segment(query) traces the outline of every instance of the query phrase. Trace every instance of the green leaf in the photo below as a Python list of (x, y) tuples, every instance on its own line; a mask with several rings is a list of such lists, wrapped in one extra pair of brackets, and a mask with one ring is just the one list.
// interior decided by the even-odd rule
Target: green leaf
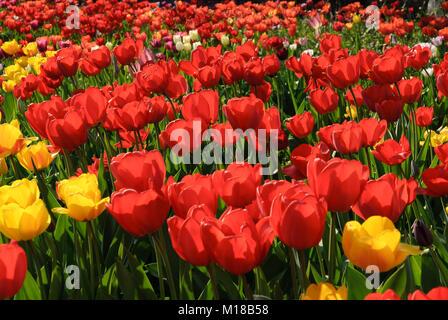
[(58, 264), (52, 271), (49, 293), (49, 299), (52, 300), (57, 300), (61, 298), (63, 291), (63, 284), (64, 286), (63, 279), (61, 269)]
[(59, 215), (59, 216), (57, 220), (56, 227), (54, 233), (55, 240), (59, 242), (69, 226), (69, 217), (66, 215)]
[(405, 298), (407, 277), (406, 270), (403, 263), (380, 287), (377, 291), (380, 293), (383, 293), (389, 289), (391, 289), (395, 291), (401, 298)]
[(125, 246), (125, 252), (128, 257), (131, 270), (132, 274), (134, 277), (136, 286), (138, 293), (140, 299), (149, 299), (156, 300), (157, 296), (154, 291), (153, 287), (147, 276), (143, 267), (144, 263), (139, 263), (129, 250)]
[(348, 300), (363, 300), (368, 294), (372, 292), (372, 290), (367, 288), (367, 281), (366, 276), (354, 268), (353, 266), (349, 265), (346, 270), (346, 278), (348, 294)]
[(116, 261), (117, 276), (118, 280), (119, 286), (122, 290), (124, 295), (122, 299), (129, 300), (135, 300), (137, 297), (137, 293), (136, 286), (134, 282), (134, 280), (131, 274), (124, 266), (121, 261), (117, 258)]
[(41, 300), (41, 294), (40, 289), (38, 285), (28, 270), (27, 272), (24, 283), (20, 291), (15, 295), (14, 300)]
[(205, 286), (203, 290), (200, 295), (199, 294), (198, 300), (212, 300), (213, 298), (213, 290), (210, 279)]
[(411, 277), (412, 276), (416, 285), (416, 286), (421, 287), (422, 267), (422, 257), (420, 256), (410, 256), (409, 259), (410, 268), (412, 273)]

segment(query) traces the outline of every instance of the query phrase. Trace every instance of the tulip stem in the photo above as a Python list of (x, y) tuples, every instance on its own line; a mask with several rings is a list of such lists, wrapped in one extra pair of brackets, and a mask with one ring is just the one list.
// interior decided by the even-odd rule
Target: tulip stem
[(88, 243), (89, 259), (90, 267), (89, 272), (90, 270), (90, 275), (91, 291), (92, 299), (95, 299), (95, 286), (96, 288), (95, 281), (95, 275), (94, 260), (93, 247), (93, 243), (92, 238), (90, 234), (90, 230), (89, 227), (87, 227), (89, 232), (88, 233)]
[(169, 101), (171, 105), (173, 111), (173, 115), (176, 120), (177, 116), (176, 110), (173, 103), (171, 98), (166, 94), (164, 93), (165, 96)]
[(103, 263), (102, 260), (99, 249), (99, 245), (97, 239), (95, 235), (94, 229), (92, 223), (92, 221), (87, 221), (87, 229), (92, 239), (93, 245), (94, 250), (97, 262), (98, 263), (97, 268), (98, 272), (98, 276), (101, 276)]
[(8, 157), (10, 161), (11, 165), (12, 166), (14, 175), (16, 180), (20, 179), (19, 174), (18, 176), (18, 171), (17, 166), (14, 160), (14, 158), (12, 155)]
[(430, 248), (429, 246), (429, 251), (435, 264), (439, 270), (441, 275), (442, 275), (442, 284), (445, 288), (447, 286), (448, 282), (447, 278), (440, 264), (439, 258), (438, 258), (437, 254), (432, 246)]
[(165, 288), (163, 279), (162, 268), (162, 264), (160, 251), (157, 241), (153, 235), (152, 239), (153, 239), (156, 257), (156, 259), (158, 274), (159, 282), (160, 298), (163, 299), (165, 298)]
[(288, 246), (289, 257), (290, 259), (291, 277), (293, 288), (293, 296), (296, 301), (298, 298), (298, 287), (297, 280), (296, 267), (293, 249), (291, 249), (293, 248)]
[[(356, 99), (352, 86), (350, 86), (349, 89), (351, 93), (355, 104), (356, 110), (356, 121), (359, 122), (359, 116), (358, 114), (359, 106)], [(349, 113), (351, 116), (351, 111), (349, 106)]]
[(68, 152), (67, 153), (65, 149), (63, 149), (64, 159), (65, 159), (67, 168), (69, 173), (69, 177), (73, 176), (74, 173), (74, 169), (72, 161)]
[(245, 296), (247, 300), (254, 300), (253, 294), (252, 291), (249, 286), (247, 282), (247, 280), (245, 274), (240, 275), (240, 276), (242, 280)]
[(41, 272), (41, 268), (40, 263), (38, 258), (37, 253), (32, 240), (28, 240), (27, 242), (30, 248), (31, 253), (33, 258), (37, 274), (39, 286), (40, 286), (41, 296), (43, 300), (47, 300), (46, 299), (45, 289), (43, 284)]
[(175, 288), (171, 267), (171, 265), (168, 257), (166, 248), (163, 234), (162, 229), (160, 229), (157, 236), (157, 234), (153, 234), (153, 236), (160, 250), (161, 255), (164, 262), (167, 275), (168, 283), (172, 297), (172, 299), (177, 300), (177, 296), (176, 287)]
[(209, 274), (210, 279), (212, 286), (214, 294), (214, 298), (215, 300), (219, 300), (220, 299), (218, 290), (215, 278), (214, 271), (214, 267), (213, 263), (210, 264), (206, 266), (208, 267), (206, 267)]
[(335, 231), (336, 213), (331, 211), (330, 237), (329, 241), (329, 283), (333, 283), (334, 278), (335, 262)]
[(306, 272), (307, 266), (305, 254), (305, 250), (299, 250), (299, 256), (300, 268), (302, 273), (303, 283), (303, 290), (304, 292), (309, 285), (309, 281)]

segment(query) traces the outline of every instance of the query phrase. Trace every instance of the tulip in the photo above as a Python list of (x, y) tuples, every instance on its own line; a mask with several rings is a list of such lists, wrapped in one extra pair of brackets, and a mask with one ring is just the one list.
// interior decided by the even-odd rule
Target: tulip
[(58, 152), (53, 153), (49, 151), (48, 147), (45, 142), (41, 141), (36, 144), (23, 148), (17, 155), (18, 160), (23, 167), (29, 171), (40, 170), (47, 168), (53, 161), (57, 156)]
[(158, 94), (163, 93), (166, 89), (169, 83), (169, 76), (165, 66), (162, 64), (156, 64), (152, 63), (143, 67), (142, 71), (138, 74), (136, 79), (138, 84), (145, 94), (149, 96), (152, 92)]
[(445, 196), (448, 195), (448, 165), (444, 164), (443, 165), (439, 165), (433, 168), (427, 168), (422, 174), (422, 180), (428, 189), (419, 190), (419, 192), (435, 197)]
[(326, 144), (321, 141), (314, 146), (307, 144), (302, 144), (295, 148), (291, 153), (291, 160), (293, 168), (289, 167), (285, 167), (283, 172), (288, 175), (295, 179), (305, 179), (307, 176), (307, 167), (309, 162), (314, 160), (315, 158), (319, 158), (328, 161), (331, 155), (330, 150)]
[(1, 46), (1, 49), (6, 53), (9, 55), (13, 55), (17, 53), (20, 49), (21, 45), (20, 46), (14, 38), (13, 40), (4, 42)]
[(387, 217), (394, 222), (398, 221), (401, 214), (407, 205), (411, 204), (416, 199), (418, 183), (412, 178), (408, 180), (404, 179), (400, 180), (394, 173), (389, 173), (376, 180), (371, 180), (367, 182), (357, 202), (352, 209), (358, 216), (365, 220), (370, 217), (376, 215)]
[(384, 293), (379, 293), (377, 292), (368, 294), (364, 299), (365, 300), (401, 300), (399, 296), (391, 289), (387, 289)]
[(204, 132), (208, 127), (200, 118), (195, 118), (195, 120), (189, 120), (179, 119), (172, 121), (167, 125), (165, 130), (160, 134), (159, 139), (161, 146), (170, 147), (178, 156), (182, 157), (199, 149), (202, 143), (202, 136)]
[(356, 203), (369, 177), (369, 168), (356, 160), (347, 160), (338, 158), (334, 158), (327, 162), (318, 158), (316, 158), (308, 163), (307, 172), (308, 182), (311, 188), (317, 197), (324, 197), (327, 202), (329, 211), (336, 212), (346, 212)]
[(122, 153), (112, 158), (111, 161), (110, 168), (113, 175), (116, 180), (115, 184), (117, 191), (123, 188), (132, 189), (140, 192), (148, 189), (151, 183), (153, 183), (157, 189), (161, 189), (165, 182), (166, 170), (165, 164), (162, 155), (158, 150), (146, 151), (145, 150), (126, 153)]
[(434, 150), (436, 154), (439, 159), (443, 164), (447, 164), (448, 162), (448, 144), (442, 144), (440, 145), (435, 147)]
[(127, 38), (118, 46), (113, 50), (113, 53), (121, 65), (127, 65), (131, 63), (136, 57), (137, 59), (138, 52), (137, 43), (133, 39)]
[(269, 225), (269, 218), (266, 217), (254, 223), (252, 218), (246, 209), (228, 209), (218, 220), (212, 217), (207, 216), (202, 219), (200, 230), (202, 240), (207, 252), (211, 256), (212, 260), (227, 271), (235, 275), (239, 275), (244, 274), (259, 266), (263, 262), (267, 255), (274, 238), (274, 235)]
[(251, 86), (250, 93), (252, 95), (254, 95), (261, 100), (266, 103), (269, 99), (273, 91), (270, 83), (266, 81), (264, 81), (263, 84), (256, 86)]
[(320, 114), (326, 114), (335, 111), (338, 105), (339, 101), (339, 97), (335, 91), (330, 87), (328, 87), (322, 90), (320, 88), (312, 90), (309, 95), (309, 100), (311, 104), (316, 110)]
[(77, 177), (75, 176), (61, 181), (57, 183), (56, 191), (60, 199), (66, 203), (67, 208), (58, 207), (52, 209), (52, 212), (69, 215), (72, 218), (79, 221), (88, 221), (96, 219), (105, 209), (105, 204), (109, 201), (109, 197), (101, 199), (101, 191), (99, 190), (97, 176), (94, 174), (86, 173)]
[(400, 242), (401, 237), (400, 232), (396, 229), (391, 220), (386, 217), (372, 216), (365, 221), (362, 225), (356, 221), (351, 221), (347, 222), (344, 228), (342, 238), (342, 245), (345, 256), (355, 265), (363, 269), (371, 265), (375, 265), (379, 268), (380, 272), (386, 272), (399, 265), (410, 255), (417, 255), (423, 253), (418, 246), (414, 246)]
[(419, 245), (424, 247), (428, 247), (432, 245), (433, 241), (433, 237), (431, 232), (424, 223), (423, 221), (417, 220), (416, 220), (413, 225), (413, 233), (414, 237)]
[(299, 250), (303, 250), (317, 245), (322, 238), (325, 226), (327, 211), (327, 205), (323, 199), (318, 199), (308, 185), (303, 182), (298, 182), (274, 198), (272, 202), (270, 219), (270, 223), (275, 235), (285, 244)]
[(317, 284), (312, 284), (308, 286), (305, 293), (301, 295), (301, 300), (347, 300), (348, 293), (346, 287), (342, 286), (337, 289), (330, 283), (321, 283)]
[(182, 218), (176, 215), (167, 220), (168, 229), (173, 246), (174, 249), (179, 256), (185, 261), (197, 266), (206, 266), (211, 262), (211, 258), (205, 247), (201, 237), (200, 230), (201, 222), (204, 217), (213, 216), (213, 214), (203, 205), (195, 205), (189, 208), (186, 218)]
[(183, 101), (182, 113), (183, 117), (187, 120), (192, 120), (196, 118), (200, 118), (206, 123), (214, 123), (217, 121), (219, 112), (219, 96), (217, 91), (211, 90), (202, 90), (202, 91), (184, 96)]
[(17, 153), (33, 139), (31, 138), (23, 138), (22, 132), (20, 130), (20, 126), (18, 120), (12, 120), (11, 123), (6, 123), (0, 124), (0, 136), (2, 137), (0, 140), (0, 158), (4, 158), (8, 156), (13, 155)]
[(360, 71), (359, 56), (351, 56), (349, 57), (340, 59), (336, 61), (327, 68), (327, 74), (330, 81), (335, 88), (346, 88), (354, 85), (358, 82), (360, 75)]
[(263, 117), (265, 111), (263, 101), (253, 96), (248, 97), (236, 98), (230, 99), (227, 103), (222, 109), (226, 117), (234, 129), (240, 129), (244, 131), (248, 129), (257, 129)]
[(266, 75), (273, 76), (279, 71), (280, 71), (280, 66), (281, 68), (280, 62), (276, 55), (272, 54), (273, 55), (267, 55), (262, 59), (263, 69), (264, 67), (264, 72)]
[(404, 69), (404, 65), (401, 58), (395, 56), (389, 55), (384, 55), (375, 59), (372, 63), (372, 72), (370, 75), (371, 80), (378, 84), (392, 84), (397, 82), (401, 80), (403, 76)]
[(261, 59), (257, 58), (253, 58), (246, 63), (245, 68), (245, 73), (244, 78), (250, 85), (255, 86), (260, 85), (264, 82), (264, 78), (265, 74), (263, 64)]
[(215, 171), (213, 175), (213, 182), (218, 194), (227, 205), (237, 208), (241, 208), (255, 200), (257, 187), (261, 184), (261, 165), (257, 163), (254, 167), (248, 163), (238, 163), (234, 162), (227, 167), (226, 169)]
[(22, 287), (26, 276), (28, 264), (25, 251), (20, 247), (16, 241), (11, 240), (9, 244), (0, 244), (0, 270), (3, 270), (0, 274), (0, 300), (13, 297)]
[(438, 95), (439, 99), (443, 96), (448, 97), (448, 70), (442, 73), (437, 76), (437, 88), (439, 92)]
[(294, 185), (295, 181), (291, 182), (284, 180), (275, 181), (275, 180), (270, 181), (268, 180), (262, 185), (257, 188), (256, 195), (256, 201), (260, 211), (262, 217), (271, 216), (271, 211), (272, 203), (275, 197), (288, 189)]
[(363, 145), (363, 135), (364, 133), (362, 128), (357, 122), (353, 121), (348, 122), (344, 121), (344, 122), (341, 126), (335, 127), (331, 134), (332, 138), (333, 145), (336, 151), (343, 155), (351, 153), (357, 153)]
[[(417, 102), (420, 98), (421, 93), (423, 85), (423, 81), (421, 80), (417, 77), (414, 77), (410, 79), (409, 80), (405, 79), (400, 80), (397, 84), (398, 86), (399, 92), (404, 103), (412, 103)], [(396, 87), (395, 90), (397, 90)], [(398, 96), (398, 91), (397, 94)]]
[(39, 197), (40, 193), (37, 184), (37, 180), (31, 180), (23, 179), (14, 181), (11, 186), (7, 185), (0, 187), (0, 231), (9, 238), (18, 241), (22, 241), (31, 240), (45, 231), (51, 222), (51, 218), (46, 208), (44, 203)]
[(168, 188), (167, 190), (169, 200), (175, 214), (181, 218), (185, 219), (190, 208), (195, 205), (202, 205), (214, 214), (217, 210), (218, 200), (212, 181), (212, 176), (210, 175), (205, 176), (198, 174), (184, 176), (181, 181), (175, 184), (173, 177), (169, 177), (167, 183)]
[(363, 131), (363, 147), (372, 147), (376, 145), (380, 140), (382, 140), (387, 130), (387, 120), (382, 120), (378, 122), (378, 120), (373, 118), (365, 118), (358, 122)]
[(106, 207), (108, 211), (122, 227), (129, 233), (137, 237), (143, 236), (147, 234), (151, 234), (158, 230), (163, 224), (169, 211), (169, 203), (164, 191), (156, 187), (154, 182), (145, 190), (140, 192), (136, 190), (132, 189), (123, 188), (118, 191), (112, 193), (110, 203), (106, 203)]
[(324, 54), (328, 53), (332, 50), (337, 50), (341, 48), (342, 38), (338, 35), (334, 35), (326, 34), (323, 38), (319, 40), (320, 44), (319, 48)]
[[(417, 108), (415, 112), (415, 117), (417, 125), (417, 126), (422, 127), (426, 127), (432, 124), (434, 110), (433, 107), (426, 107), (422, 106), (422, 107)], [(411, 120), (414, 121), (414, 118), (412, 112), (411, 115)]]
[(285, 124), (288, 129), (294, 136), (298, 138), (302, 138), (307, 136), (312, 132), (315, 122), (315, 120), (311, 113), (306, 111), (302, 115), (298, 114), (288, 120)]
[(431, 290), (426, 294), (419, 290), (417, 290), (413, 293), (408, 295), (408, 300), (448, 300), (448, 288), (444, 287), (436, 287), (438, 288), (434, 288)]
[[(357, 85), (352, 89), (354, 94), (354, 97), (350, 90), (348, 90), (344, 96), (348, 101), (350, 104), (356, 106), (356, 105), (359, 107), (365, 104), (362, 94), (363, 88), (360, 86), (362, 85)], [(355, 118), (357, 117), (352, 117)]]
[(372, 154), (380, 161), (389, 165), (394, 165), (399, 164), (405, 161), (411, 154), (409, 142), (405, 135), (402, 135), (399, 143), (392, 139), (387, 140), (380, 144), (375, 147), (375, 150), (372, 150)]
[(82, 110), (85, 116), (87, 123), (90, 127), (94, 126), (98, 123), (104, 122), (106, 115), (107, 101), (100, 89), (93, 87), (89, 87), (83, 92), (79, 94), (72, 96), (67, 102), (68, 105), (76, 108), (77, 109)]

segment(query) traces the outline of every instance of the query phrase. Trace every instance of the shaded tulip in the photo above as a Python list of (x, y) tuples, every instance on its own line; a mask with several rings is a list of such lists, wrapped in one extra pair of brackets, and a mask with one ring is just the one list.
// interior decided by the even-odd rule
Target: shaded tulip
[(227, 104), (222, 107), (223, 111), (226, 117), (234, 129), (240, 129), (244, 131), (248, 129), (257, 129), (259, 125), (262, 120), (265, 111), (263, 101), (259, 99), (254, 96), (249, 97), (235, 98), (230, 99)]
[(431, 246), (433, 243), (433, 237), (431, 232), (428, 228), (424, 223), (424, 222), (420, 220), (416, 220), (413, 225), (413, 234), (415, 239), (420, 246), (427, 247)]
[(93, 87), (89, 87), (83, 92), (79, 94), (75, 95), (66, 101), (67, 104), (76, 108), (84, 113), (87, 124), (91, 127), (95, 125), (104, 121), (106, 116), (106, 105), (107, 101), (102, 92), (99, 88)]
[(307, 171), (308, 183), (318, 198), (324, 197), (327, 202), (329, 211), (336, 212), (344, 212), (349, 211), (352, 205), (356, 203), (369, 177), (369, 168), (356, 160), (347, 160), (338, 158), (334, 158), (327, 162), (318, 158), (316, 158), (308, 163)]
[(298, 114), (291, 118), (286, 121), (285, 124), (287, 128), (294, 136), (298, 138), (302, 138), (307, 136), (312, 132), (315, 122), (315, 120), (311, 113), (306, 111), (302, 115)]
[(13, 240), (20, 241), (30, 240), (43, 233), (47, 228), (51, 222), (51, 218), (47, 210), (43, 201), (39, 198), (40, 194), (37, 184), (37, 180), (31, 180), (24, 179), (14, 181), (11, 186), (7, 185), (0, 187), (0, 231), (7, 237)]
[(6, 123), (0, 124), (0, 136), (2, 137), (0, 140), (0, 157), (3, 158), (17, 153), (25, 146), (30, 143), (32, 139), (23, 137), (18, 120), (12, 120), (11, 123)]
[(110, 169), (115, 179), (116, 179), (115, 184), (117, 190), (124, 188), (129, 189), (133, 189), (140, 192), (146, 190), (153, 183), (157, 189), (161, 189), (165, 182), (166, 172), (165, 164), (161, 153), (157, 150), (145, 151), (137, 151), (126, 153), (122, 153), (116, 156), (111, 159)]
[(218, 194), (227, 205), (232, 207), (241, 208), (255, 200), (257, 187), (261, 184), (261, 170), (262, 168), (260, 164), (253, 166), (248, 163), (238, 163), (234, 162), (227, 167), (226, 169), (215, 171), (213, 175), (213, 182)]
[(346, 94), (344, 96), (350, 104), (356, 106), (360, 107), (365, 104), (362, 94), (363, 88), (360, 86), (362, 85), (358, 85), (352, 88), (354, 95), (354, 97), (350, 90), (347, 90)]
[(120, 225), (125, 230), (132, 235), (139, 237), (155, 232), (163, 225), (170, 208), (168, 200), (164, 192), (153, 183), (147, 188), (140, 192), (133, 189), (123, 188), (118, 191), (112, 193), (110, 203), (106, 203), (106, 207), (108, 211)]
[(270, 223), (275, 235), (285, 244), (299, 250), (303, 250), (317, 245), (322, 238), (325, 227), (327, 208), (325, 201), (316, 197), (310, 187), (303, 182), (298, 182), (275, 197), (272, 202), (270, 219)]
[[(422, 107), (417, 108), (415, 112), (415, 116), (416, 122), (419, 127), (426, 127), (430, 125), (431, 125), (433, 119), (434, 109), (433, 107), (426, 107), (422, 106)], [(414, 121), (414, 117), (412, 113), (411, 114), (411, 121)]]
[(53, 161), (57, 156), (58, 152), (53, 153), (49, 151), (48, 147), (45, 142), (41, 141), (33, 145), (25, 147), (16, 155), (21, 165), (29, 171), (40, 170), (47, 168)]
[(395, 227), (390, 219), (386, 217), (372, 216), (365, 221), (362, 225), (356, 221), (348, 221), (345, 226), (342, 237), (342, 245), (345, 256), (355, 265), (365, 270), (369, 265), (375, 265), (379, 268), (380, 272), (386, 272), (399, 265), (410, 255), (417, 255), (422, 253), (418, 246), (414, 246), (404, 243), (400, 243), (401, 234)]
[(314, 90), (310, 92), (309, 97), (309, 101), (319, 114), (326, 114), (335, 111), (338, 106), (339, 101), (339, 97), (335, 91), (330, 87), (326, 87), (323, 91), (319, 88)]
[(49, 115), (46, 127), (46, 134), (51, 143), (56, 146), (62, 148), (68, 152), (73, 152), (76, 148), (85, 143), (88, 139), (88, 128), (84, 113), (73, 109), (68, 111), (59, 118), (52, 114)]
[(439, 99), (443, 96), (448, 97), (448, 70), (442, 73), (437, 76), (437, 88), (439, 92), (438, 95)]
[(262, 60), (258, 58), (253, 58), (247, 62), (244, 68), (245, 71), (244, 78), (251, 86), (257, 86), (263, 84), (265, 75)]
[(436, 154), (439, 159), (443, 164), (447, 164), (448, 162), (448, 144), (442, 144), (433, 148)]
[(264, 72), (266, 75), (273, 76), (279, 71), (280, 71), (281, 65), (279, 60), (275, 54), (270, 54), (272, 55), (267, 55), (262, 59), (263, 69), (264, 67)]
[(203, 205), (214, 215), (217, 209), (218, 201), (217, 195), (215, 191), (215, 187), (212, 182), (212, 176), (208, 175), (204, 176), (200, 174), (198, 174), (184, 176), (181, 181), (175, 184), (174, 178), (170, 176), (167, 182), (167, 190), (168, 198), (175, 214), (183, 219), (185, 219), (190, 208), (195, 205)]
[(401, 57), (398, 57), (390, 55), (384, 55), (375, 59), (372, 63), (372, 71), (369, 78), (377, 84), (392, 84), (397, 82), (401, 80), (403, 76), (404, 69), (404, 65)]
[(318, 284), (312, 284), (308, 286), (305, 292), (301, 296), (300, 300), (348, 300), (348, 294), (347, 287), (342, 286), (337, 289), (330, 283), (320, 283)]
[(56, 189), (58, 195), (61, 200), (65, 202), (67, 208), (60, 207), (51, 209), (53, 213), (66, 214), (72, 218), (79, 221), (88, 221), (96, 219), (105, 209), (105, 204), (109, 201), (109, 197), (101, 199), (101, 192), (99, 189), (97, 176), (95, 174), (88, 173), (78, 176), (74, 176), (68, 179), (57, 182)]
[(291, 152), (291, 156), (292, 168), (285, 167), (283, 172), (289, 176), (295, 179), (305, 179), (307, 176), (307, 167), (309, 162), (316, 158), (319, 158), (323, 160), (328, 161), (331, 155), (331, 151), (328, 147), (324, 142), (319, 142), (314, 146), (307, 144), (302, 144), (297, 147)]
[(389, 139), (380, 144), (375, 147), (375, 150), (372, 150), (372, 153), (376, 159), (380, 161), (389, 165), (394, 165), (399, 164), (405, 161), (411, 154), (409, 142), (405, 135), (402, 135), (399, 143), (392, 139)]
[(0, 247), (0, 300), (10, 298), (20, 291), (21, 287), (23, 286), (27, 271), (28, 265), (25, 251), (18, 245), (17, 241), (11, 240), (9, 244), (1, 244)]
[(255, 86), (251, 86), (250, 93), (252, 95), (254, 95), (261, 100), (266, 103), (269, 99), (273, 91), (270, 83), (266, 81), (264, 81), (261, 85)]
[(344, 121), (342, 125), (335, 128), (332, 132), (332, 140), (335, 150), (342, 154), (357, 153), (363, 145), (363, 139), (364, 133), (362, 128), (357, 122), (353, 121), (348, 122)]
[(183, 219), (177, 215), (172, 217), (167, 220), (168, 229), (173, 247), (177, 254), (185, 261), (197, 266), (206, 266), (211, 262), (211, 258), (204, 245), (200, 231), (201, 223), (204, 217), (213, 216), (206, 206), (202, 205), (194, 205), (188, 210), (188, 214)]
[(389, 218), (393, 222), (397, 222), (406, 206), (412, 203), (416, 199), (418, 183), (412, 178), (408, 180), (404, 179), (400, 179), (393, 173), (389, 173), (376, 180), (371, 180), (367, 182), (357, 202), (351, 209), (360, 217), (365, 220), (372, 216), (376, 215)]
[(228, 209), (218, 220), (212, 217), (204, 217), (200, 226), (201, 237), (207, 251), (215, 262), (225, 270), (235, 275), (239, 275), (244, 274), (259, 266), (263, 262), (267, 255), (274, 238), (274, 235), (270, 226), (268, 217), (263, 218), (255, 224), (251, 215), (244, 209)]
[(423, 181), (427, 188), (419, 190), (419, 192), (430, 196), (437, 197), (444, 196), (448, 195), (448, 165), (444, 164), (443, 165), (439, 165), (433, 168), (428, 168), (424, 170), (421, 177)]

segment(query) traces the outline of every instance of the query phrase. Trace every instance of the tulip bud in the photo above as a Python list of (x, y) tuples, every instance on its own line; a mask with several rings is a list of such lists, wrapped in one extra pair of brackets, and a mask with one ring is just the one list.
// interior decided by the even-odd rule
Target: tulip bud
[(186, 52), (190, 52), (192, 49), (192, 45), (189, 43), (185, 43), (183, 44), (183, 48)]
[(413, 160), (411, 160), (411, 176), (417, 179), (420, 173), (420, 170), (418, 164)]
[(225, 46), (229, 45), (230, 41), (228, 36), (226, 35), (222, 35), (221, 38), (221, 43), (224, 47)]
[(199, 34), (197, 30), (190, 30), (189, 33), (189, 35), (192, 41), (199, 41), (200, 39), (200, 38)]
[(182, 38), (182, 42), (185, 44), (190, 43), (191, 41), (191, 40), (190, 36), (185, 36)]
[(193, 50), (197, 49), (198, 46), (202, 46), (201, 42), (197, 41), (199, 42), (194, 42), (193, 45)]
[(424, 223), (423, 221), (417, 220), (414, 222), (413, 229), (413, 233), (416, 240), (419, 245), (424, 247), (428, 247), (432, 245), (433, 241), (433, 237), (431, 232)]
[(175, 47), (177, 51), (182, 51), (184, 47), (185, 46), (181, 43), (183, 42), (177, 42), (175, 45)]
[(109, 50), (112, 50), (113, 48), (113, 44), (112, 43), (108, 41), (105, 45)]
[(181, 42), (181, 36), (177, 34), (178, 35), (174, 35), (173, 38), (173, 42), (176, 44), (180, 42)]

